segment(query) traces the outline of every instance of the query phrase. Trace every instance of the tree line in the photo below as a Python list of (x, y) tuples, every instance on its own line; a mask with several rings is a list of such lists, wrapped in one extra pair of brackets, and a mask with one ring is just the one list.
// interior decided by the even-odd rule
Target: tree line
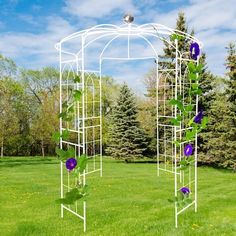
[[(19, 69), (13, 60), (0, 55), (0, 150), (1, 157), (6, 156), (55, 155), (55, 145), (51, 138), (53, 133), (58, 130), (59, 124), (58, 114), (59, 110), (59, 71), (55, 68), (49, 67), (36, 70)], [(144, 98), (136, 98), (127, 85), (120, 86), (113, 78), (105, 76), (102, 83), (103, 137), (104, 154), (111, 154), (115, 157), (129, 160), (133, 158), (154, 157), (156, 153), (156, 131), (155, 72), (151, 69), (143, 79), (146, 86), (146, 93)], [(225, 63), (225, 77), (216, 76), (208, 69), (206, 61), (206, 54), (202, 53), (200, 61), (204, 66), (200, 82), (202, 89), (202, 94), (199, 101), (199, 106), (209, 118), (209, 125), (199, 136), (198, 144), (199, 152), (199, 161), (204, 164), (229, 168), (235, 168), (236, 162), (236, 50), (235, 44), (230, 43), (227, 48), (227, 57)], [(194, 29), (189, 32), (184, 13), (179, 13), (176, 24), (176, 29), (194, 35)], [(163, 53), (165, 57), (172, 57), (174, 51), (165, 43)], [(179, 46), (180, 51), (188, 50), (183, 41)], [(172, 64), (166, 65), (163, 60), (162, 68), (166, 68)], [(116, 126), (117, 122), (123, 122), (121, 126)], [(117, 143), (117, 139), (124, 140)], [(126, 125), (132, 128), (127, 129)]]

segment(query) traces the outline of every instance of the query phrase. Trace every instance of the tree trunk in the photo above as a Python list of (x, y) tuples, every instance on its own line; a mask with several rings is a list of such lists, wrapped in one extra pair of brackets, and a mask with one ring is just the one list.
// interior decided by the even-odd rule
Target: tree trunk
[(44, 140), (42, 138), (41, 143), (41, 148), (43, 159), (45, 156), (44, 144)]
[(4, 152), (4, 148), (3, 141), (2, 139), (1, 146), (1, 157), (3, 157)]

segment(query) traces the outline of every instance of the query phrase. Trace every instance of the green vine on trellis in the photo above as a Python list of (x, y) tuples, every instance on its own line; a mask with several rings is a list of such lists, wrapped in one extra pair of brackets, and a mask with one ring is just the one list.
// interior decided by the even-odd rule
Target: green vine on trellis
[[(87, 155), (84, 154), (79, 157), (74, 158), (76, 155), (76, 150), (72, 147), (68, 147), (66, 151), (60, 148), (56, 147), (56, 153), (59, 160), (63, 162), (68, 170), (73, 176), (78, 177), (79, 174), (83, 174), (87, 164), (88, 159)], [(84, 185), (80, 182), (77, 182), (74, 188), (70, 189), (65, 195), (66, 196), (55, 201), (58, 203), (65, 204), (72, 204), (79, 199), (84, 198), (88, 195), (88, 185)], [(84, 92), (80, 89), (74, 89), (73, 92), (73, 101), (69, 105), (67, 101), (62, 103), (62, 112), (57, 116), (63, 120), (63, 121), (68, 122), (72, 121), (74, 112), (75, 103), (80, 101)], [(63, 129), (65, 130), (55, 132), (52, 137), (53, 140), (58, 144), (62, 138), (65, 140), (69, 138), (69, 129)], [(74, 83), (80, 83), (80, 76), (76, 75), (74, 79), (73, 78)]]
[[(179, 162), (178, 170), (182, 171), (186, 171), (191, 164), (195, 161), (193, 154), (193, 148), (191, 143), (195, 138), (197, 134), (206, 128), (208, 122), (208, 118), (203, 116), (203, 112), (204, 111), (200, 110), (197, 115), (191, 118), (186, 125), (187, 127), (184, 137), (173, 142), (178, 148), (183, 142), (187, 143), (184, 150), (185, 158)], [(197, 64), (190, 61), (187, 65), (188, 69), (188, 78), (190, 82), (191, 86), (188, 91), (190, 96), (202, 95), (202, 91), (198, 83), (201, 74), (204, 66), (205, 65), (201, 64), (197, 65)], [(187, 117), (186, 116), (193, 111), (194, 106), (192, 104), (184, 105), (183, 96), (180, 95), (175, 99), (170, 100), (170, 105), (176, 106), (180, 114), (179, 114), (174, 118), (171, 119), (171, 123), (175, 126), (180, 126), (183, 120), (183, 116)], [(177, 206), (184, 206), (191, 203), (192, 201), (190, 197), (190, 189), (186, 187), (182, 187), (177, 193), (177, 196), (174, 197), (174, 199), (168, 199), (169, 202), (173, 202), (177, 204)], [(190, 46), (190, 55), (192, 59), (197, 60), (200, 53), (199, 45), (194, 41)], [(182, 35), (176, 34), (172, 34), (170, 37), (171, 40), (182, 40), (186, 38)]]

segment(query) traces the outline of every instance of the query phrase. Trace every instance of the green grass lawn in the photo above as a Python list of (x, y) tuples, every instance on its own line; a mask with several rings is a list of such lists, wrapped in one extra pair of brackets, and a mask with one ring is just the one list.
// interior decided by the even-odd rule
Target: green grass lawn
[[(203, 167), (198, 168), (199, 177), (198, 198), (198, 213), (194, 213), (193, 206), (179, 216), (179, 229), (174, 229), (174, 210), (172, 204), (166, 201), (173, 193), (174, 182), (171, 174), (161, 172), (161, 177), (156, 177), (156, 166), (152, 164), (127, 164), (108, 159), (104, 159), (103, 177), (99, 178), (99, 173), (94, 173), (87, 177), (87, 182), (90, 187), (90, 194), (87, 201), (87, 231), (85, 235), (129, 236), (146, 235), (167, 235), (174, 236), (215, 235), (219, 236), (226, 235), (236, 235), (236, 175), (227, 171)], [(52, 158), (5, 158), (0, 160), (0, 179), (1, 183), (0, 196), (0, 236), (11, 235), (21, 236), (32, 235), (61, 235), (65, 236), (84, 235), (82, 221), (65, 210), (64, 219), (60, 219), (60, 206), (54, 203), (60, 195), (60, 172), (59, 162)]]

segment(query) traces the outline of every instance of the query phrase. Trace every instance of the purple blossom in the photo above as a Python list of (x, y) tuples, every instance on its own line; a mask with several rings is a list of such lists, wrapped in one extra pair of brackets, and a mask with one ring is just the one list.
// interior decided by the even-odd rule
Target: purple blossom
[(194, 122), (200, 124), (201, 124), (203, 117), (203, 111), (201, 111), (203, 110), (199, 111), (197, 115), (194, 117)]
[(194, 42), (192, 44), (191, 42), (190, 49), (190, 55), (192, 59), (197, 60), (197, 58), (200, 54), (200, 48), (198, 44), (199, 43)]
[(186, 187), (181, 188), (180, 190), (183, 194), (188, 195), (190, 193), (190, 189)]
[(193, 148), (191, 144), (187, 144), (184, 149), (184, 155), (187, 156), (191, 156), (193, 152)]
[(66, 168), (70, 171), (74, 169), (76, 167), (77, 163), (77, 162), (75, 158), (69, 158), (68, 160), (67, 158), (66, 164)]

